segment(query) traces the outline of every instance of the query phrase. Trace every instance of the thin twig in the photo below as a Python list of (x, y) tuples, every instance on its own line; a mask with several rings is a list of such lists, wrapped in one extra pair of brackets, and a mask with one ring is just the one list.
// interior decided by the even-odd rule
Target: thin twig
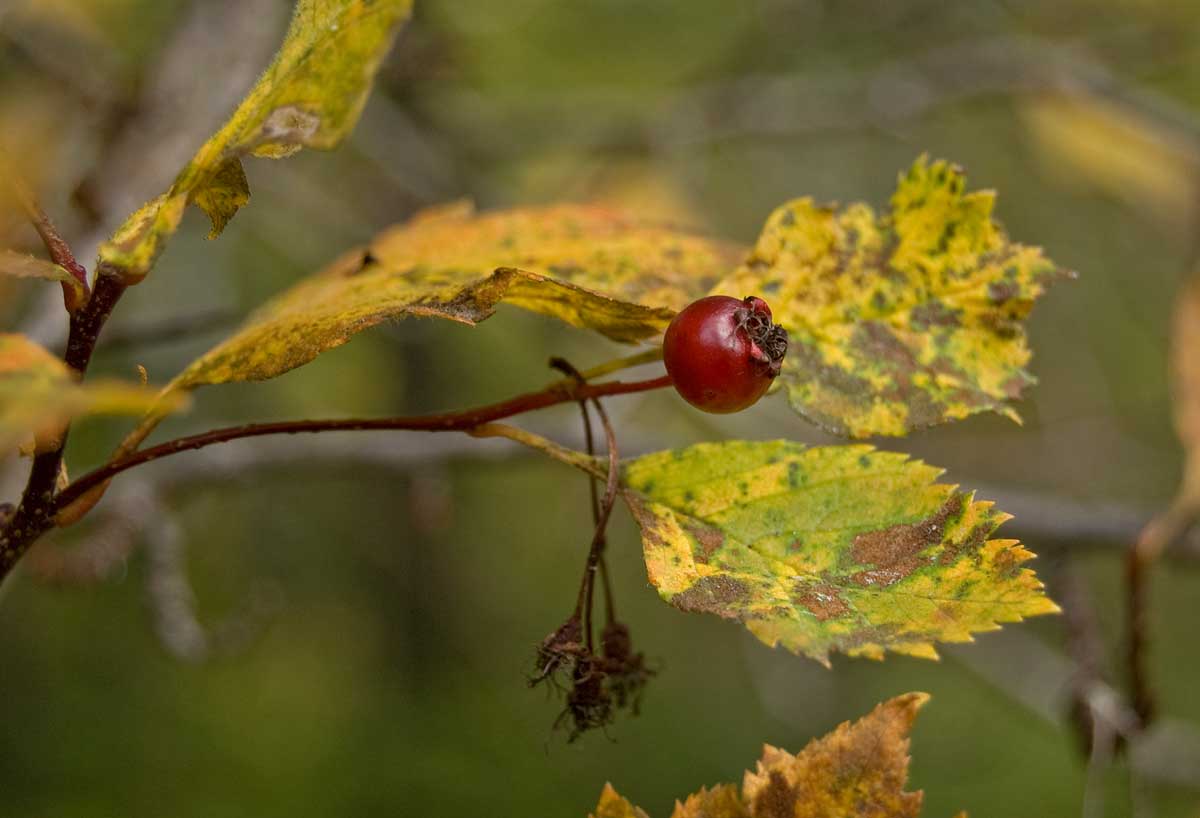
[(1149, 640), (1149, 617), (1148, 606), (1150, 570), (1154, 561), (1145, 558), (1142, 551), (1135, 546), (1128, 550), (1125, 561), (1125, 574), (1127, 629), (1126, 657), (1133, 710), (1136, 714), (1143, 729), (1153, 720), (1157, 708), (1153, 691), (1149, 679), (1147, 651)]
[[(83, 288), (85, 303), (88, 296), (87, 271), (76, 259), (68, 244), (63, 238), (48, 215), (42, 208), (32, 192), (17, 174), (7, 154), (0, 150), (0, 178), (5, 179), (19, 205), (43, 242), (51, 261), (68, 271)], [(70, 299), (70, 294), (66, 289), (69, 285), (64, 284), (64, 292)]]
[[(0, 582), (4, 579), (32, 544), (52, 526), (57, 506), (55, 497), (68, 432), (64, 430), (54, 448), (36, 455), (19, 505), (11, 519), (0, 530)], [(101, 330), (127, 286), (120, 277), (100, 269), (98, 273), (95, 287), (87, 303), (70, 316), (70, 328), (64, 361), (82, 377), (87, 370)]]
[(470, 431), (495, 421), (574, 400), (648, 391), (671, 385), (668, 375), (657, 378), (631, 382), (614, 381), (574, 386), (558, 382), (538, 392), (527, 393), (505, 401), (456, 412), (423, 416), (365, 419), (308, 420), (250, 424), (219, 429), (170, 441), (137, 452), (109, 463), (76, 479), (59, 494), (56, 508), (63, 509), (86, 493), (127, 469), (181, 452), (239, 439), (269, 435), (325, 432), (330, 431), (395, 430), (439, 432), (454, 431)]
[(581, 593), (586, 592), (586, 599), (583, 610), (584, 616), (584, 630), (589, 651), (592, 647), (591, 613), (593, 605), (594, 579), (606, 538), (606, 527), (614, 505), (619, 484), (619, 457), (614, 430), (606, 412), (598, 399), (593, 397), (592, 401), (605, 432), (608, 451), (608, 470), (605, 493), (601, 505), (599, 518), (596, 524), (588, 556)]

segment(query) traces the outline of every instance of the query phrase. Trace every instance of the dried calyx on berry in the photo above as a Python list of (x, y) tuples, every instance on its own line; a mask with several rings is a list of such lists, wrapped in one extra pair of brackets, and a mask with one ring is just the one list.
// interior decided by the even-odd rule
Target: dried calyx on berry
[(788, 338), (786, 330), (773, 322), (771, 309), (763, 299), (753, 295), (742, 299), (719, 295), (705, 297), (690, 304), (673, 319), (664, 336), (663, 359), (674, 386), (681, 396), (695, 407), (713, 413), (737, 412), (752, 405), (765, 394), (780, 371), (787, 350)]

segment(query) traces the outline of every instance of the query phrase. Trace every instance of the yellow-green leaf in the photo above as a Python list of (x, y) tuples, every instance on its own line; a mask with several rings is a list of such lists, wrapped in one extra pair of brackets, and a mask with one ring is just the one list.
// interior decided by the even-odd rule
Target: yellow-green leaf
[(82, 305), (86, 297), (86, 290), (83, 283), (60, 265), (25, 254), (9, 250), (0, 250), (0, 275), (24, 278), (40, 278), (61, 283), (64, 287), (68, 309), (73, 310)]
[(713, 290), (736, 296), (759, 294), (770, 302), (777, 320), (790, 332), (790, 346), (780, 381), (796, 411), (832, 432), (846, 436), (897, 435), (989, 409), (1019, 419), (1008, 403), (1035, 379), (1024, 369), (1030, 357), (1022, 322), (1049, 282), (1064, 274), (1036, 248), (1013, 243), (991, 218), (995, 195), (989, 191), (966, 192), (963, 172), (944, 161), (930, 163), (922, 156), (900, 180), (888, 212), (877, 215), (869, 205), (854, 204), (839, 210), (820, 207), (807, 197), (784, 204), (770, 216), (753, 252), (742, 266)]
[(936, 483), (939, 469), (864, 445), (807, 448), (797, 443), (732, 441), (646, 455), (623, 466), (624, 495), (641, 528), (648, 577), (664, 598), (680, 610), (710, 613), (740, 621), (761, 640), (827, 663), (831, 651), (882, 659), (885, 650), (936, 659), (935, 642), (969, 642), (975, 632), (998, 629), (1000, 623), (1057, 611), (1034, 574), (1021, 565), (1034, 556), (1013, 539), (987, 539), (1008, 516), (950, 485)]
[(201, 207), (213, 222), (210, 237), (216, 236), (250, 196), (240, 158), (247, 155), (280, 158), (304, 147), (331, 149), (355, 126), (378, 66), (411, 9), (412, 0), (299, 0), (289, 30), (274, 60), (226, 124), (206, 142), (176, 178), (169, 190), (133, 214), (100, 249), (100, 261), (117, 268), (128, 281), (144, 278), (176, 229), (189, 202)]
[(881, 703), (870, 714), (852, 723), (846, 722), (824, 737), (811, 742), (796, 756), (767, 744), (755, 771), (746, 773), (743, 782), (743, 798), (756, 818), (791, 818), (802, 815), (806, 818), (844, 818), (848, 816), (877, 816), (889, 818), (915, 818), (920, 814), (923, 792), (905, 792), (909, 761), (909, 736), (917, 711), (930, 698), (924, 693), (909, 693)]
[[(148, 410), (155, 401), (155, 391), (133, 384), (101, 380), (80, 385), (71, 369), (45, 349), (23, 336), (15, 334), (0, 334), (0, 451), (10, 451), (33, 437), (40, 447), (54, 444), (66, 424), (80, 416), (105, 414), (140, 414)], [(177, 397), (161, 407), (165, 411), (179, 407), (181, 401)]]
[(558, 318), (572, 325), (592, 328), (618, 341), (634, 341), (661, 332), (676, 310), (707, 290), (738, 255), (737, 248), (671, 228), (644, 223), (602, 208), (574, 205), (523, 208), (478, 215), (462, 204), (435, 209), (380, 235), (366, 250), (355, 250), (263, 307), (232, 337), (189, 366), (173, 383), (177, 387), (271, 378), (314, 359), (320, 353), (381, 322), (411, 316), (442, 318), (469, 324), (487, 319), (501, 301)]
[[(881, 703), (871, 713), (852, 723), (846, 722), (822, 738), (812, 741), (796, 755), (766, 744), (755, 770), (744, 773), (741, 792), (731, 783), (700, 791), (677, 803), (671, 818), (847, 818), (864, 815), (873, 818), (916, 818), (922, 809), (923, 793), (906, 791), (909, 762), (910, 734), (917, 712), (929, 698), (925, 693), (909, 693)], [(605, 786), (593, 818), (644, 818), (645, 813), (617, 794), (610, 784)]]

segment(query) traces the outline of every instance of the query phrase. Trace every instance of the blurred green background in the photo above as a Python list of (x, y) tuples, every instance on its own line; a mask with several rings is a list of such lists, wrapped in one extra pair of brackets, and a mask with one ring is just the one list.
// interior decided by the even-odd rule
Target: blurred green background
[[(1154, 575), (1152, 668), (1165, 723), (1128, 761), (1087, 765), (1066, 715), (1073, 670), (1063, 618), (1038, 619), (945, 651), (942, 662), (834, 660), (833, 670), (761, 645), (736, 625), (669, 609), (646, 583), (634, 525), (619, 511), (609, 540), (620, 612), (660, 673), (648, 689), (642, 715), (570, 745), (550, 729), (562, 703), (524, 683), (536, 643), (568, 614), (590, 530), (586, 483), (560, 466), (488, 440), (400, 434), (230, 445), (130, 473), (89, 523), (61, 534), (0, 591), (0, 814), (18, 816), (586, 815), (606, 780), (655, 816), (701, 785), (738, 780), (766, 742), (794, 750), (883, 698), (916, 689), (933, 694), (914, 731), (912, 786), (926, 790), (926, 815), (1195, 815), (1200, 801), (1200, 664), (1193, 627), (1197, 562), (1176, 556)], [(948, 468), (947, 479), (1032, 509), (1007, 526), (1044, 557), (1035, 564), (1056, 597), (1069, 578), (1091, 591), (1116, 685), (1122, 681), (1121, 549), (1138, 522), (1171, 498), (1183, 458), (1171, 426), (1166, 360), (1172, 295), (1193, 262), (1200, 138), (1200, 16), (1192, 0), (752, 0), (558, 1), (419, 0), (353, 137), (338, 152), (247, 164), (254, 200), (213, 244), (193, 213), (152, 276), (122, 302), (94, 371), (164, 381), (257, 304), (348, 248), (428, 204), (468, 196), (482, 206), (598, 199), (749, 243), (772, 207), (793, 196), (884, 204), (898, 173), (923, 151), (964, 164), (973, 186), (999, 190), (998, 216), (1012, 235), (1082, 274), (1039, 304), (1030, 326), (1039, 385), (1021, 407), (1025, 426), (985, 416), (884, 444)], [(127, 212), (157, 193), (249, 87), (280, 39), (291, 4), (282, 0), (0, 0), (0, 134), (84, 256)], [(413, 413), (487, 402), (545, 384), (550, 353), (587, 366), (623, 353), (612, 343), (511, 308), (476, 328), (412, 320), (375, 330), (274, 382), (209, 389), (157, 438), (248, 420)], [(666, 393), (610, 402), (627, 453), (735, 436), (829, 442), (774, 399), (738, 417), (703, 417)], [(60, 344), (64, 323), (39, 286), (6, 284), (0, 306), (6, 325)], [(90, 421), (72, 432), (69, 462), (77, 474), (105, 457), (124, 425)], [(540, 432), (577, 444), (577, 414), (565, 406), (522, 421)], [(0, 218), (0, 242), (34, 249), (36, 237), (14, 220)], [(191, 339), (159, 336), (157, 328), (196, 321)], [(10, 499), (22, 483), (13, 463), (2, 482)]]

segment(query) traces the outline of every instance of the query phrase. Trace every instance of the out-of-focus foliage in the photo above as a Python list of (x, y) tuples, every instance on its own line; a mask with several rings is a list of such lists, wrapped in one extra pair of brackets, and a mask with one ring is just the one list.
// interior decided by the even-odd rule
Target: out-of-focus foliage
[(1020, 565), (1034, 556), (1014, 540), (988, 539), (1008, 516), (949, 485), (934, 483), (941, 471), (900, 454), (878, 451), (868, 446), (805, 447), (786, 441), (767, 443), (728, 441), (647, 455), (624, 465), (625, 497), (641, 527), (648, 577), (666, 601), (685, 611), (704, 612), (743, 622), (760, 640), (828, 663), (831, 650), (882, 659), (885, 650), (936, 659), (933, 642), (969, 641), (973, 632), (997, 629), (998, 624), (1057, 610), (1032, 572)]
[(65, 425), (71, 420), (89, 415), (140, 415), (154, 405), (166, 413), (181, 407), (183, 396), (173, 396), (165, 402), (156, 402), (154, 391), (137, 385), (102, 379), (79, 384), (75, 375), (58, 357), (20, 334), (0, 333), (0, 449), (9, 453), (19, 445), (33, 439), (37, 450), (54, 444)]
[(48, 261), (26, 254), (0, 248), (0, 275), (11, 276), (19, 278), (37, 278), (59, 282), (64, 285), (64, 291), (68, 293), (67, 299), (68, 309), (81, 305), (86, 292), (82, 283), (63, 267)]
[(1078, 90), (1071, 94), (1047, 93), (1032, 96), (1022, 104), (1021, 111), (1038, 148), (1045, 154), (1049, 171), (1061, 177), (1073, 173), (1090, 184), (1153, 215), (1154, 219), (1177, 230), (1191, 230), (1197, 213), (1196, 177), (1200, 164), (1194, 145), (1172, 133), (1165, 132), (1128, 104)]
[(1167, 508), (1148, 523), (1141, 533), (1139, 545), (1143, 558), (1153, 559), (1200, 518), (1200, 277), (1194, 276), (1183, 284), (1176, 297), (1172, 326), (1170, 354), (1174, 427), (1184, 450), (1183, 473), (1175, 496)]
[(204, 210), (212, 222), (211, 238), (219, 234), (235, 213), (249, 200), (250, 193), (240, 158), (246, 155), (274, 158), (289, 156), (304, 146), (330, 150), (354, 127), (365, 101), (375, 72), (401, 24), (410, 14), (412, 0), (300, 0), (284, 42), (273, 62), (223, 128), (204, 144), (166, 192), (134, 213), (100, 249), (100, 260), (116, 268), (127, 280), (138, 281), (149, 272), (169, 238), (177, 230), (187, 204), (192, 203)]
[(963, 172), (944, 161), (930, 163), (922, 157), (901, 177), (888, 212), (880, 217), (866, 204), (854, 204), (839, 211), (820, 207), (807, 197), (782, 205), (771, 215), (748, 261), (715, 289), (736, 294), (761, 294), (772, 303), (776, 320), (790, 331), (790, 344), (781, 380), (794, 408), (831, 432), (848, 436), (897, 435), (989, 409), (1019, 419), (1008, 401), (1018, 398), (1033, 379), (1024, 368), (1030, 356), (1022, 321), (1051, 280), (1062, 273), (1036, 249), (1011, 242), (991, 218), (995, 195), (989, 191), (967, 193)]
[[(852, 723), (846, 721), (829, 734), (811, 742), (796, 755), (766, 744), (755, 770), (745, 772), (740, 798), (733, 784), (703, 790), (676, 804), (671, 818), (845, 818), (849, 816), (877, 816), (881, 818), (915, 818), (920, 814), (923, 797), (921, 792), (905, 792), (909, 762), (909, 734), (919, 708), (929, 699), (925, 693), (911, 693), (882, 702), (871, 713)], [(606, 785), (592, 818), (643, 818), (647, 815)]]

